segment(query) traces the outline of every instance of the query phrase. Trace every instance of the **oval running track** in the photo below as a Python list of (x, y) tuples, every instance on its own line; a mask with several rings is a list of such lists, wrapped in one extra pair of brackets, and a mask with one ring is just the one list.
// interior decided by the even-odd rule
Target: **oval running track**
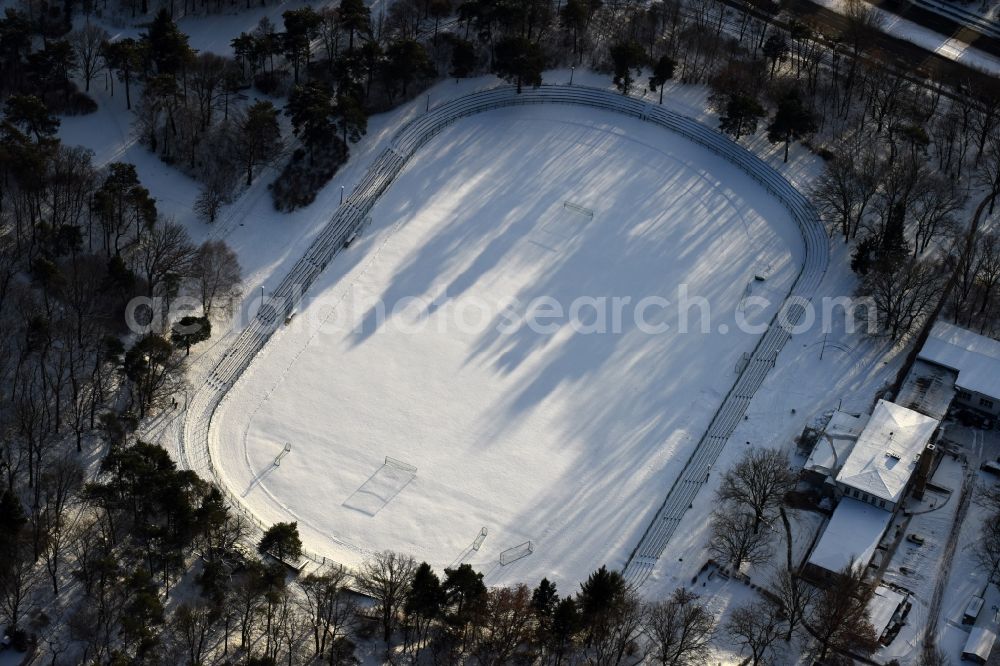
[[(706, 479), (706, 471), (715, 462), (791, 335), (790, 330), (804, 314), (803, 303), (810, 302), (825, 273), (829, 254), (829, 240), (817, 213), (805, 197), (772, 167), (719, 132), (664, 107), (602, 89), (574, 86), (543, 86), (518, 93), (508, 85), (465, 95), (434, 107), (399, 130), (386, 149), (380, 153), (349, 197), (340, 205), (301, 258), (295, 264), (249, 324), (239, 334), (188, 403), (180, 444), (180, 464), (218, 485), (233, 506), (261, 529), (265, 527), (219, 478), (210, 452), (209, 431), (217, 407), (288, 314), (293, 312), (315, 279), (342, 248), (346, 239), (360, 230), (369, 211), (420, 147), (445, 128), (464, 117), (503, 107), (537, 104), (567, 104), (607, 110), (649, 122), (677, 133), (725, 158), (756, 180), (789, 211), (801, 231), (805, 247), (805, 259), (784, 303), (760, 339), (681, 472), (627, 560), (624, 573), (628, 582), (638, 588), (647, 580), (666, 545)], [(320, 565), (331, 563), (326, 557), (307, 551), (304, 555)]]

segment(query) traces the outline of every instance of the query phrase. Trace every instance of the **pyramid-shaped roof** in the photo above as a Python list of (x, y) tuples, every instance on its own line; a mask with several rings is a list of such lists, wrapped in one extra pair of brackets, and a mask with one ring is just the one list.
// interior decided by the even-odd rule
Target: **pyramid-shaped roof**
[(867, 424), (837, 477), (837, 481), (874, 497), (898, 503), (916, 466), (917, 461), (939, 424), (937, 420), (887, 401), (880, 400)]

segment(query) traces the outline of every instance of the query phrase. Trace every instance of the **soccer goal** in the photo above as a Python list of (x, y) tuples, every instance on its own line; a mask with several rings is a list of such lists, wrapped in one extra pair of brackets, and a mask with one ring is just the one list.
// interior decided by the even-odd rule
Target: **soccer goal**
[(479, 551), (482, 545), (488, 534), (488, 530), (485, 526), (481, 528), (479, 533), (475, 539), (472, 545), (472, 550)]
[(741, 312), (745, 311), (746, 307), (746, 302), (748, 298), (752, 295), (752, 283), (748, 282), (745, 287), (737, 308)]
[(594, 212), (593, 210), (567, 200), (563, 203), (564, 208), (573, 212), (584, 216), (592, 220), (594, 216)]
[(280, 462), (283, 457), (290, 453), (291, 449), (291, 444), (287, 442), (281, 452), (277, 455), (273, 462), (274, 466), (280, 466)]
[(501, 565), (505, 566), (523, 558), (533, 553), (534, 547), (531, 541), (526, 542), (505, 550), (501, 552), (499, 560)]
[(748, 365), (751, 357), (749, 352), (744, 352), (741, 357), (741, 358), (737, 360), (735, 367), (735, 373), (738, 375), (744, 371)]
[(417, 474), (417, 467), (400, 460), (387, 456), (386, 455), (384, 464), (385, 466), (394, 468), (407, 473), (413, 474)]

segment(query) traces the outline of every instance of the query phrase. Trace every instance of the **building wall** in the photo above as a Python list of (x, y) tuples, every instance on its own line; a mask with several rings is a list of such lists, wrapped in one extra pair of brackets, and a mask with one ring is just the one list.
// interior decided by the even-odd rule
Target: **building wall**
[(841, 492), (841, 497), (847, 496), (872, 505), (890, 512), (895, 511), (895, 503), (869, 494), (847, 485), (839, 482), (838, 486)]
[(1000, 398), (996, 398), (958, 388), (956, 391), (955, 402), (965, 407), (973, 409), (994, 416), (1000, 415)]

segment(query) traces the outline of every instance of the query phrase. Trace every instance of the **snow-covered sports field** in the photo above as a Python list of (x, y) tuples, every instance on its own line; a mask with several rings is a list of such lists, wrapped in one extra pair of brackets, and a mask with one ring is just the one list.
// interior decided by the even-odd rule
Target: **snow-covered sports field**
[[(553, 578), (570, 589), (598, 565), (622, 566), (735, 377), (735, 366), (760, 336), (751, 326), (771, 319), (800, 267), (803, 243), (788, 213), (749, 177), (718, 156), (662, 129), (610, 113), (556, 106), (492, 111), (458, 122), (426, 145), (372, 211), (372, 225), (327, 268), (290, 324), (279, 330), (223, 402), (212, 423), (211, 446), (220, 477), (265, 522), (296, 520), (307, 547), (351, 565), (375, 550), (394, 549), (441, 567), (469, 561), (493, 583)], [(501, 567), (500, 552), (530, 541), (534, 553)], [(387, 456), (418, 468), (415, 474), (386, 462)], [(477, 550), (471, 548), (485, 526), (488, 533)], [(273, 465), (287, 441), (292, 451)]]

